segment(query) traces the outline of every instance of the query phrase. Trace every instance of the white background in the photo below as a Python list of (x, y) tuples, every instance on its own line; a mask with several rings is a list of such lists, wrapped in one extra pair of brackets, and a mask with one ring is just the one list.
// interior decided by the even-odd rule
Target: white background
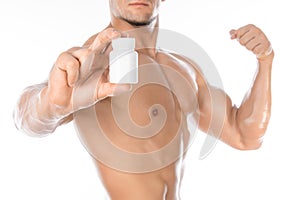
[[(186, 170), (185, 180), (182, 189), (184, 200), (218, 200), (222, 199), (239, 200), (287, 199), (292, 200), (300, 199), (299, 187), (300, 183), (300, 146), (299, 115), (300, 111), (299, 84), (299, 41), (300, 29), (298, 20), (300, 16), (296, 0), (275, 1), (267, 0), (211, 0), (207, 1), (187, 0), (168, 0), (161, 6), (161, 27), (176, 31), (189, 37), (202, 46), (213, 60), (222, 78), (225, 90), (231, 96), (234, 103), (239, 104), (250, 85), (256, 68), (255, 57), (236, 42), (230, 40), (229, 33), (230, 29), (253, 23), (265, 31), (271, 41), (276, 52), (273, 70), (273, 107), (271, 121), (265, 137), (263, 146), (257, 151), (239, 151), (219, 142), (213, 152), (203, 160), (198, 159), (201, 146), (201, 140), (204, 136), (200, 133), (190, 150)], [(39, 139), (28, 137), (15, 129), (12, 118), (12, 111), (17, 99), (25, 87), (45, 80), (52, 65), (61, 52), (73, 46), (79, 46), (91, 35), (101, 30), (109, 23), (108, 0), (53, 0), (49, 1), (27, 0), (1, 0), (0, 7), (0, 50), (1, 68), (0, 89), (1, 93), (0, 116), (0, 199), (7, 200), (29, 199), (34, 200), (66, 199), (79, 200), (86, 199), (93, 200), (104, 199), (100, 182), (90, 158), (78, 139), (72, 123), (61, 127), (51, 136)]]

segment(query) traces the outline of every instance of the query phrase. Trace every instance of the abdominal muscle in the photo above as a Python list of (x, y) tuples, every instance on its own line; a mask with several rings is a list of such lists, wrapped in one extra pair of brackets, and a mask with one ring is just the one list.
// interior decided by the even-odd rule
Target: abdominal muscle
[(181, 175), (177, 173), (176, 167), (180, 167), (174, 163), (162, 169), (153, 172), (136, 174), (130, 173), (121, 172), (110, 168), (104, 165), (97, 161), (95, 161), (99, 176), (109, 196), (110, 200), (175, 200), (180, 200), (179, 195), (179, 189), (180, 179)]
[[(153, 169), (153, 171), (145, 172), (125, 172), (106, 165), (95, 159), (95, 162), (102, 182), (112, 200), (142, 200), (178, 200), (179, 193), (178, 188), (180, 183), (182, 167), (181, 164), (183, 157), (178, 155), (176, 160), (166, 166), (162, 164), (160, 169)], [(100, 126), (108, 139), (117, 147), (125, 151), (135, 153), (145, 153), (157, 151), (172, 141), (178, 132), (180, 116), (173, 113), (168, 117), (165, 127), (156, 135), (150, 138), (144, 139), (135, 138), (122, 132), (114, 122), (110, 106), (110, 100), (108, 99), (96, 105), (97, 114)], [(168, 155), (160, 154), (158, 157), (152, 158), (164, 160)], [(140, 124), (143, 120), (143, 117), (139, 116)], [(151, 160), (149, 162), (150, 165)]]

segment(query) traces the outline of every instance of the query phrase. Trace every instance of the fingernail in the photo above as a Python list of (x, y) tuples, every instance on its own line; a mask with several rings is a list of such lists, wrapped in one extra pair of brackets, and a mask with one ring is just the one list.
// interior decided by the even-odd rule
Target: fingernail
[(235, 39), (236, 37), (236, 31), (232, 29), (233, 30), (230, 30), (229, 34), (230, 32), (230, 35), (231, 39)]
[(125, 38), (129, 37), (129, 33), (127, 32), (121, 32), (121, 37), (125, 37)]
[(237, 36), (233, 33), (230, 33), (230, 35), (231, 39), (235, 39), (236, 37)]

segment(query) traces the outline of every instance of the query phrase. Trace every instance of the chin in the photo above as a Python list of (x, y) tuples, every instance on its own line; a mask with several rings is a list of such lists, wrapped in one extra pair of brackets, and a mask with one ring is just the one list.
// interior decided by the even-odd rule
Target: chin
[(125, 19), (125, 21), (126, 21), (130, 24), (134, 26), (147, 26), (151, 24), (152, 24), (152, 22), (156, 19), (154, 18), (149, 18), (143, 19), (139, 18), (141, 19)]
[(128, 19), (123, 18), (123, 20), (130, 24), (134, 26), (147, 26), (151, 24), (154, 20), (154, 18), (152, 19), (144, 20)]

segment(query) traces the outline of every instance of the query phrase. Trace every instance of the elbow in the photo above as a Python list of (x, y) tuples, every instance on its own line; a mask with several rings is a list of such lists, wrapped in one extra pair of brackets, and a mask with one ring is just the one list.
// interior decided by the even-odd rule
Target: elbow
[(259, 122), (255, 120), (247, 120), (243, 122), (245, 123), (240, 123), (237, 129), (238, 134), (238, 144), (234, 147), (240, 150), (255, 150), (259, 149), (262, 145), (264, 136), (268, 127), (269, 117), (268, 117), (264, 119), (266, 120), (259, 120)]
[(245, 133), (243, 133), (234, 131), (230, 134), (231, 136), (232, 137), (223, 138), (223, 140), (226, 144), (235, 149), (243, 151), (256, 150), (257, 150), (262, 146), (263, 140), (263, 134), (257, 134), (257, 131), (256, 134), (252, 132), (252, 134), (248, 134), (249, 132), (246, 133), (249, 135), (245, 135)]
[(255, 128), (251, 127), (248, 127), (244, 129), (240, 129), (238, 136), (237, 145), (234, 147), (240, 150), (257, 150), (262, 146), (263, 140), (264, 134), (265, 136), (266, 129)]
[(256, 140), (246, 141), (242, 141), (237, 145), (232, 146), (236, 149), (243, 151), (258, 150), (262, 145), (262, 140), (258, 139)]

